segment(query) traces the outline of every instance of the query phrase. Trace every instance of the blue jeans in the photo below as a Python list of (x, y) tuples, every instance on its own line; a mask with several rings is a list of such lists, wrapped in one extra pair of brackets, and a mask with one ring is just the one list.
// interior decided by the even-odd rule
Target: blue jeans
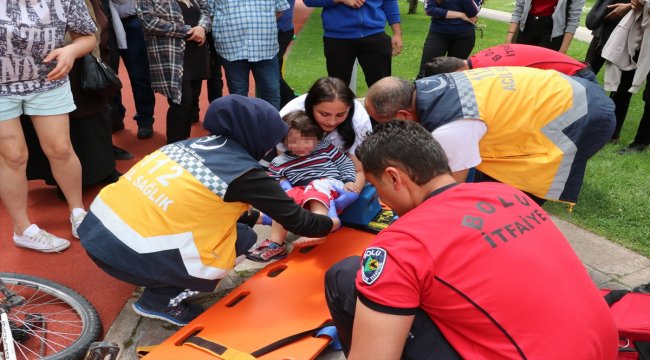
[(255, 62), (251, 62), (244, 60), (229, 61), (222, 57), (222, 61), (226, 76), (229, 93), (247, 96), (249, 88), (249, 72), (252, 71), (256, 86), (256, 89), (262, 99), (268, 102), (279, 110), (281, 101), (280, 98), (280, 80), (278, 68), (278, 59), (276, 54), (272, 59)]
[(146, 125), (152, 125), (154, 121), (153, 114), (154, 116), (155, 98), (151, 86), (147, 49), (141, 22), (139, 18), (135, 17), (131, 17), (123, 21), (128, 48), (119, 50), (120, 54), (128, 73), (135, 104), (136, 112), (134, 118), (137, 122), (139, 126)]

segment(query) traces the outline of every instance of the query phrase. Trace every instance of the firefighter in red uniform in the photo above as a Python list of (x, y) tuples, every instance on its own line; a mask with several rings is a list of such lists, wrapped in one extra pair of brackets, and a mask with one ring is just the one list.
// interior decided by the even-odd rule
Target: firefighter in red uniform
[(375, 186), (382, 201), (399, 214), (400, 218), (380, 233), (360, 257), (348, 258), (333, 266), (326, 275), (326, 299), (348, 359), (459, 359), (616, 359), (618, 342), (616, 326), (607, 306), (574, 251), (547, 214), (533, 201), (520, 191), (501, 183), (456, 183), (451, 176), (445, 153), (425, 129), (415, 122), (394, 120), (380, 125), (365, 140), (357, 151), (367, 179)]

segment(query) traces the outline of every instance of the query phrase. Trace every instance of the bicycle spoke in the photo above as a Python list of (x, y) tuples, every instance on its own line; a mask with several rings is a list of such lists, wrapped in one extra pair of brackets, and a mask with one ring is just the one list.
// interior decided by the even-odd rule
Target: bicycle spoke
[(16, 341), (14, 341), (15, 346), (14, 347), (17, 351), (19, 353), (23, 356), (24, 359), (29, 359), (28, 355), (26, 354), (24, 350), (25, 350), (32, 355), (38, 357), (36, 358), (41, 357), (40, 354), (34, 351), (28, 347)]
[(49, 330), (45, 328), (27, 325), (29, 331), (28, 333), (34, 336), (38, 337), (38, 335), (35, 331), (43, 331), (47, 332), (48, 335), (53, 335), (68, 340), (75, 340), (75, 338), (69, 336), (79, 336), (81, 332), (70, 333), (66, 332)]
[[(97, 314), (93, 307), (82, 296), (70, 289), (49, 280), (27, 275), (7, 273), (0, 273), (1, 278), (7, 290), (19, 296), (25, 300), (8, 308), (14, 334), (19, 335), (15, 340), (15, 349), (19, 360), (41, 359), (41, 357), (61, 354), (65, 358), (75, 358), (82, 357), (90, 343), (99, 335), (100, 325), (97, 320)], [(6, 295), (3, 291), (0, 295), (0, 302)]]

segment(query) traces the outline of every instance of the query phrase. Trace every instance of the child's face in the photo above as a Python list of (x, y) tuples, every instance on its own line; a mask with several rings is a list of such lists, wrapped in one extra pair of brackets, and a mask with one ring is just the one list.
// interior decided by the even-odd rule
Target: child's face
[(303, 136), (298, 129), (290, 129), (286, 139), (286, 143), (287, 149), (297, 156), (303, 156), (307, 155), (313, 151), (316, 146), (319, 142), (315, 136)]

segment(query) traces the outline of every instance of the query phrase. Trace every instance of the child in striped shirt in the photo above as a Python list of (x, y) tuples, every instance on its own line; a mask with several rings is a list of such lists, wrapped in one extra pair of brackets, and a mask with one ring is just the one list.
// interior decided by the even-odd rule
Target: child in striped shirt
[[(324, 135), (322, 129), (308, 117), (304, 111), (298, 110), (289, 113), (282, 118), (289, 126), (289, 132), (284, 142), (288, 151), (274, 158), (269, 167), (269, 174), (278, 179), (288, 195), (294, 199), (297, 203), (315, 213), (326, 215), (333, 204), (333, 199), (343, 196), (356, 197), (356, 194), (343, 190), (346, 183), (354, 183), (356, 176), (355, 168), (351, 159), (330, 143), (321, 141)], [(280, 225), (273, 220), (270, 238), (265, 240), (256, 248), (250, 251), (246, 258), (254, 261), (263, 262), (286, 257), (286, 247), (284, 243), (287, 231)], [(323, 239), (304, 238), (296, 240), (298, 242), (319, 242)], [(269, 221), (267, 217), (265, 224)]]

